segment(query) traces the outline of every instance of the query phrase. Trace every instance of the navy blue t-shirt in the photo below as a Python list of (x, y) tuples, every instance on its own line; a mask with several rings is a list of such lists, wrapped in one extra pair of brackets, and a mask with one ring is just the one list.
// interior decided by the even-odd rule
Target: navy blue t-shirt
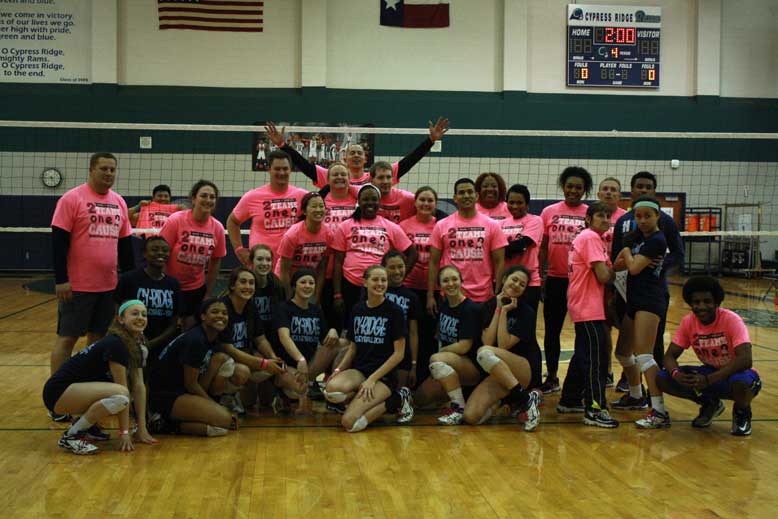
[(51, 377), (51, 381), (67, 385), (82, 382), (114, 382), (108, 362), (114, 362), (128, 368), (129, 364), (129, 355), (127, 348), (119, 337), (115, 335), (109, 335), (88, 346), (67, 360)]
[(447, 298), (444, 297), (439, 307), (437, 335), (441, 347), (466, 339), (473, 339), (472, 346), (466, 355), (472, 359), (476, 358), (477, 350), (481, 345), (481, 306), (469, 299), (465, 300), (454, 308), (450, 307)]
[(276, 328), (271, 341), (275, 352), (289, 364), (295, 366), (298, 361), (290, 356), (280, 341), (277, 330), (281, 328), (288, 328), (291, 338), (300, 352), (308, 362), (312, 360), (318, 346), (324, 338), (328, 330), (321, 308), (314, 304), (309, 304), (307, 309), (301, 308), (290, 300), (277, 304), (274, 312), (274, 321)]
[[(685, 253), (683, 241), (673, 217), (660, 210), (659, 226), (665, 236), (670, 253), (665, 258), (663, 266), (665, 272), (669, 269), (677, 265), (683, 267)], [(623, 248), (623, 237), (636, 229), (636, 225), (634, 211), (630, 210), (619, 218), (613, 228), (614, 229), (612, 246), (611, 261), (615, 262), (616, 258)]]
[(421, 307), (418, 296), (410, 288), (403, 286), (397, 287), (388, 287), (385, 295), (386, 299), (393, 302), (399, 306), (403, 312), (403, 316), (406, 321), (408, 331), (406, 335), (406, 348), (409, 348), (410, 326), (410, 321), (419, 321), (421, 318)]
[(227, 307), (229, 319), (227, 327), (220, 333), (219, 338), (224, 344), (231, 344), (237, 349), (248, 352), (255, 350), (255, 339), (263, 335), (264, 331), (263, 323), (257, 310), (252, 301), (248, 302), (240, 314), (236, 311), (229, 296), (224, 296), (221, 300)]
[(641, 255), (652, 259), (658, 259), (657, 267), (648, 266), (635, 276), (629, 274), (627, 280), (627, 302), (631, 304), (638, 302), (655, 301), (664, 304), (666, 283), (663, 263), (667, 248), (667, 244), (664, 233), (660, 230), (646, 238), (639, 232), (631, 251), (633, 256)]
[[(536, 333), (536, 323), (537, 319), (536, 312), (526, 303), (520, 299), (516, 308), (507, 313), (507, 318), (508, 332), (521, 340), (514, 348), (521, 344), (520, 349), (529, 348), (538, 348)], [(483, 308), (482, 329), (488, 328), (496, 307), (496, 296), (483, 304)]]
[(159, 391), (186, 392), (184, 381), (183, 366), (195, 367), (202, 374), (207, 371), (213, 353), (224, 351), (218, 338), (210, 343), (201, 325), (199, 325), (178, 336), (166, 346), (160, 354), (158, 362), (152, 366), (150, 376), (151, 392)]
[(147, 275), (144, 269), (138, 269), (121, 275), (114, 293), (114, 300), (119, 305), (130, 299), (137, 299), (143, 302), (147, 308), (148, 324), (144, 334), (150, 341), (161, 335), (173, 322), (175, 318), (180, 315), (182, 307), (180, 299), (181, 295), (180, 283), (172, 276), (164, 275), (161, 280), (155, 280)]
[(384, 300), (381, 304), (373, 308), (369, 308), (366, 301), (361, 301), (353, 308), (351, 316), (351, 324), (347, 330), (347, 338), (356, 344), (356, 353), (352, 367), (367, 377), (377, 370), (394, 353), (394, 341), (405, 336), (407, 332), (407, 327), (402, 310), (399, 306), (388, 300)]

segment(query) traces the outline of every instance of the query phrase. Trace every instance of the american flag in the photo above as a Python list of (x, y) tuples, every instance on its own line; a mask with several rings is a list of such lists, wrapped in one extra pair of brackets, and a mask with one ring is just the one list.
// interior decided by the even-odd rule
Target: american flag
[(255, 32), (263, 32), (263, 1), (239, 0), (158, 0), (159, 22), (159, 29), (183, 29), (213, 31)]

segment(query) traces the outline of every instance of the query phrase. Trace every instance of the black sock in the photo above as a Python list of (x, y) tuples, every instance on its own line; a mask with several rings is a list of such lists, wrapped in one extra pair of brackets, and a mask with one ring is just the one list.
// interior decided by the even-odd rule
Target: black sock
[(512, 407), (517, 408), (524, 408), (528, 402), (529, 398), (528, 392), (524, 389), (520, 383), (512, 388), (506, 398), (506, 400)]

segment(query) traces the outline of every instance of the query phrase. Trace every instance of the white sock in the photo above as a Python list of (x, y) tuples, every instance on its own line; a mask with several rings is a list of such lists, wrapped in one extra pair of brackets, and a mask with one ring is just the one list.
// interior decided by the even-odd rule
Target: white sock
[(666, 412), (664, 404), (663, 396), (651, 396), (651, 404), (653, 409), (658, 412), (664, 415)]
[(465, 401), (461, 387), (459, 387), (454, 390), (447, 392), (447, 393), (450, 398), (451, 402), (461, 409), (464, 409), (465, 405)]
[(351, 429), (348, 430), (348, 432), (358, 432), (363, 430), (367, 427), (368, 423), (367, 418), (363, 415), (356, 420)]
[(639, 384), (635, 386), (630, 385), (629, 388), (629, 393), (631, 397), (636, 398), (642, 398), (643, 396), (642, 386), (643, 385)]
[(75, 423), (71, 425), (67, 432), (68, 435), (74, 435), (91, 427), (94, 423), (90, 423), (83, 414)]
[(227, 429), (215, 426), (206, 425), (206, 436), (210, 437), (214, 437), (223, 436), (227, 435), (228, 431)]

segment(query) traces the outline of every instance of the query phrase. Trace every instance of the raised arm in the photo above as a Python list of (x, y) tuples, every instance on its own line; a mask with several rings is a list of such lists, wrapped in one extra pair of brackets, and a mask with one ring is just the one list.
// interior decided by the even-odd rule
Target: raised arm
[(266, 133), (271, 143), (279, 148), (290, 156), (294, 165), (307, 177), (316, 184), (318, 178), (315, 164), (310, 163), (291, 146), (285, 143), (285, 136), (284, 127), (279, 131), (273, 122), (268, 121), (265, 127)]
[(398, 179), (405, 175), (411, 169), (426, 155), (437, 140), (440, 140), (449, 128), (449, 122), (447, 118), (439, 117), (434, 125), (429, 120), (429, 129), (430, 135), (412, 151), (398, 162)]

